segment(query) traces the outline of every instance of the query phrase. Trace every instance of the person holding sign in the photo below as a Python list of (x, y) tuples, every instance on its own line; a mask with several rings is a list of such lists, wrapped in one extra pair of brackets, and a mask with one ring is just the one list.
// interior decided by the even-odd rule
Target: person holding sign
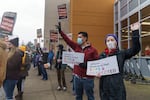
[(131, 25), (132, 35), (132, 47), (128, 49), (124, 50), (119, 50), (118, 47), (118, 40), (116, 36), (117, 35), (112, 34), (108, 34), (106, 37), (105, 42), (107, 47), (104, 52), (100, 54), (100, 59), (106, 58), (112, 56), (116, 56), (117, 58), (116, 62), (118, 63), (119, 73), (110, 75), (107, 75), (101, 76), (101, 73), (99, 73), (98, 77), (100, 77), (100, 86), (99, 84), (100, 96), (101, 100), (126, 100), (126, 92), (123, 80), (123, 68), (125, 60), (131, 58), (133, 56), (134, 56), (141, 50), (139, 38), (139, 29), (140, 25), (139, 23), (135, 23)]
[(84, 53), (84, 62), (79, 64), (75, 64), (74, 67), (73, 71), (74, 75), (74, 82), (75, 86), (76, 100), (82, 100), (83, 92), (85, 90), (88, 100), (95, 100), (94, 95), (94, 90), (93, 92), (94, 84), (94, 76), (90, 76), (86, 75), (87, 67), (87, 61), (90, 61), (98, 59), (98, 53), (96, 49), (88, 42), (88, 33), (86, 32), (79, 32), (78, 34), (77, 43), (68, 38), (68, 36), (61, 31), (61, 26), (59, 22), (59, 25), (57, 27), (61, 36), (62, 36), (65, 41), (75, 52)]

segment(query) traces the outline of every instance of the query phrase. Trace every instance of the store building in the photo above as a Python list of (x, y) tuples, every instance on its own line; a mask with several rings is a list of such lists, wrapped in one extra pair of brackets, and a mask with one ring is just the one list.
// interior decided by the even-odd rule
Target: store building
[(119, 45), (120, 49), (125, 49), (130, 48), (132, 44), (131, 43), (131, 35), (130, 25), (136, 22), (140, 22), (141, 24), (140, 33), (141, 39), (140, 37), (142, 49), (140, 55), (144, 56), (145, 54), (145, 48), (148, 46), (150, 46), (150, 0), (116, 0), (115, 4), (114, 5), (114, 30), (117, 35), (118, 35), (119, 39)]

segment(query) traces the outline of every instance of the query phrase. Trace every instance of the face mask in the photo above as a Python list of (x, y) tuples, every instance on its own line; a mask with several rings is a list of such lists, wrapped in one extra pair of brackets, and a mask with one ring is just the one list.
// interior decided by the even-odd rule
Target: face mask
[(110, 49), (116, 49), (115, 41), (110, 41), (106, 43), (106, 44), (109, 50)]
[(83, 43), (82, 38), (77, 38), (77, 43), (80, 45)]

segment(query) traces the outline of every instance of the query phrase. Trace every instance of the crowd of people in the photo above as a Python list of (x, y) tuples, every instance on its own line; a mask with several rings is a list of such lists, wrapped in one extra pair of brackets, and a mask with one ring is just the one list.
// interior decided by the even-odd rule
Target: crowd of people
[[(77, 38), (77, 42), (72, 41), (74, 40), (69, 39), (67, 35), (61, 30), (61, 26), (60, 24), (57, 26), (59, 33), (70, 48), (75, 52), (85, 53), (84, 54), (84, 62), (82, 63), (71, 65), (73, 69), (72, 72), (73, 77), (72, 81), (73, 85), (73, 90), (76, 100), (83, 100), (83, 93), (85, 92), (87, 96), (87, 100), (95, 100), (94, 93), (94, 78), (97, 77), (99, 78), (99, 89), (100, 99), (103, 100), (126, 100), (126, 92), (123, 80), (123, 67), (125, 60), (130, 58), (135, 55), (140, 51), (139, 30), (140, 25), (136, 23), (136, 24), (131, 25), (132, 35), (132, 47), (128, 49), (124, 50), (119, 50), (118, 45), (118, 39), (116, 35), (114, 34), (108, 34), (105, 39), (106, 49), (99, 55), (98, 51), (94, 48), (88, 40), (88, 33), (86, 32), (79, 32)], [(47, 67), (50, 71), (51, 70), (53, 69), (52, 65), (55, 67), (57, 76), (58, 84), (57, 90), (61, 90), (66, 91), (67, 89), (66, 81), (65, 76), (65, 70), (67, 66), (67, 65), (62, 63), (62, 54), (64, 50), (64, 46), (61, 44), (57, 45), (58, 48), (56, 54), (54, 52), (52, 46), (49, 51), (45, 48), (41, 48), (39, 42), (36, 46), (36, 50), (31, 54), (28, 52), (28, 48), (25, 46), (20, 46), (19, 48), (19, 38), (8, 39), (8, 37), (0, 41), (0, 86), (3, 87), (3, 88), (5, 95), (6, 100), (13, 100), (13, 97), (15, 86), (17, 86), (18, 94), (14, 97), (18, 100), (21, 100), (24, 92), (23, 85), (29, 70), (30, 70), (31, 64), (31, 60), (33, 63), (33, 67), (38, 69), (37, 75), (42, 77), (41, 79), (44, 81), (48, 80)], [(87, 70), (87, 62), (90, 61), (94, 61), (99, 59), (103, 59), (112, 56), (116, 56), (119, 70), (119, 73), (115, 74), (102, 76), (100, 72), (95, 76), (91, 76), (86, 74)]]
[(30, 68), (30, 60), (29, 53), (26, 47), (27, 46), (23, 46), (19, 48), (19, 38), (17, 37), (9, 39), (6, 35), (6, 37), (1, 39), (0, 42), (0, 50), (1, 48), (0, 55), (1, 55), (0, 66), (1, 70), (0, 71), (0, 85), (4, 87), (3, 88), (5, 95), (6, 100), (13, 100), (13, 96), (15, 87), (16, 86), (18, 90), (18, 94), (14, 97), (18, 100), (21, 100), (24, 91), (23, 89), (24, 85), (25, 77), (28, 76), (28, 71)]

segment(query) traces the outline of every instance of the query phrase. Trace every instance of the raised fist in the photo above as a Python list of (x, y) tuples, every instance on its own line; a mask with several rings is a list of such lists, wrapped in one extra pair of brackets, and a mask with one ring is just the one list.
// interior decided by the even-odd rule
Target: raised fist
[(55, 25), (59, 32), (60, 34), (61, 30), (61, 23), (59, 22), (58, 21), (58, 25)]

